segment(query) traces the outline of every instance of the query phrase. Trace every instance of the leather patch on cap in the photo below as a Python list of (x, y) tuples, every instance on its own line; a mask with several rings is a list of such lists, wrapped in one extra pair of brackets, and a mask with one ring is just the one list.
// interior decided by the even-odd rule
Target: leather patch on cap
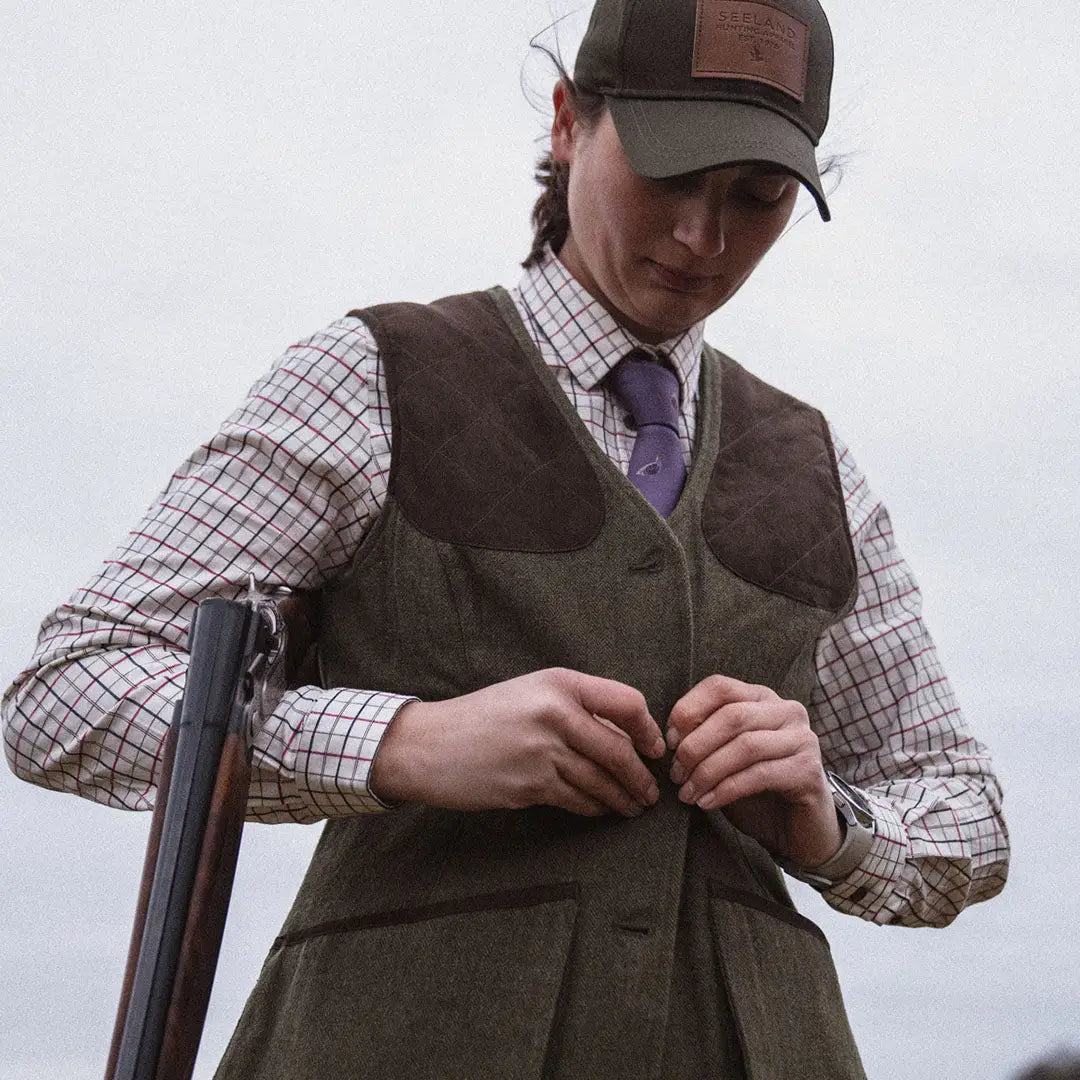
[(696, 78), (722, 78), (751, 80), (777, 88), (800, 102), (804, 100), (809, 59), (810, 29), (808, 24), (769, 4), (744, 0), (698, 0), (692, 76)]

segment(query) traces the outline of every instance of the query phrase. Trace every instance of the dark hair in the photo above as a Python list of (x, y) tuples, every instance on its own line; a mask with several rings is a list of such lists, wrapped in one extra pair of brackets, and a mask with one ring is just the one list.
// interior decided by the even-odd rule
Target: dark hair
[[(565, 241), (569, 231), (568, 190), (569, 167), (566, 163), (556, 161), (550, 149), (538, 159), (534, 176), (542, 189), (533, 207), (531, 218), (534, 231), (532, 247), (522, 266), (528, 268), (539, 263), (548, 244), (557, 254)], [(603, 115), (607, 105), (603, 95), (578, 87), (566, 70), (558, 54), (533, 40), (533, 47), (546, 54), (556, 69), (579, 121), (587, 128), (593, 127)]]
[(1047, 1057), (1041, 1059), (1017, 1077), (1017, 1080), (1077, 1080), (1080, 1076), (1080, 1056), (1065, 1050), (1060, 1050)]

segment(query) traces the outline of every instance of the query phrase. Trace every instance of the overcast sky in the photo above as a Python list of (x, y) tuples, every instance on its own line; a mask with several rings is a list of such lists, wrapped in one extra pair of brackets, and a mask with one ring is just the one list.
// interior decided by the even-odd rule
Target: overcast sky
[[(0, 0), (0, 371), (0, 532), (7, 571), (0, 597), (0, 683), (26, 663), (39, 619), (97, 566), (190, 449), (208, 436), (284, 346), (358, 306), (514, 282), (530, 236), (531, 170), (548, 117), (531, 106), (520, 78), (545, 102), (552, 74), (528, 53), (529, 38), (570, 7), (565, 0), (455, 5), (429, 2), (115, 4), (94, 0), (17, 5)], [(943, 931), (883, 929), (833, 914), (801, 887), (797, 900), (829, 933), (871, 1080), (1003, 1080), (1044, 1050), (1080, 1043), (1079, 844), (1076, 504), (1080, 242), (1078, 7), (1075, 1), (917, 5), (831, 0), (838, 67), (826, 149), (849, 159), (826, 226), (812, 212), (791, 230), (736, 299), (710, 320), (708, 339), (764, 377), (824, 408), (891, 509), (900, 543), (924, 585), (927, 617), (975, 732), (996, 752), (1015, 846), (1007, 891)], [(99, 1078), (110, 1033), (148, 821), (22, 784), (0, 770), (0, 1079)], [(300, 878), (318, 828), (249, 826), (198, 1076), (208, 1078)], [(579, 12), (559, 32), (570, 59), (585, 23)]]

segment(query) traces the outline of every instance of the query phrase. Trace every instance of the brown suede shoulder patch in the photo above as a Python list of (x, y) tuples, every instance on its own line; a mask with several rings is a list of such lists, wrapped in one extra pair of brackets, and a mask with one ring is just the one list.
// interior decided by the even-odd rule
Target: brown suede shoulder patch
[(439, 540), (498, 550), (538, 552), (573, 551), (587, 546), (599, 535), (605, 516), (603, 489), (588, 458), (489, 291), (448, 297), (428, 305), (403, 303), (382, 305), (349, 313), (363, 319), (375, 337), (386, 373), (394, 433), (389, 488), (407, 519), (421, 531)]
[(838, 614), (847, 610), (857, 592), (857, 571), (831, 437), (825, 419), (818, 411), (758, 379), (722, 354), (721, 418), (719, 450), (702, 511), (702, 527), (710, 549), (723, 564), (745, 580), (776, 593)]

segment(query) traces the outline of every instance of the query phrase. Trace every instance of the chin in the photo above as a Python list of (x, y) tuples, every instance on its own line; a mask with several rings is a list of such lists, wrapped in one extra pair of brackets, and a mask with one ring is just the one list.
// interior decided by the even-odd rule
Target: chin
[(666, 305), (661, 312), (644, 313), (638, 324), (643, 330), (647, 328), (649, 336), (653, 339), (653, 343), (671, 339), (681, 334), (695, 324), (708, 316), (712, 309), (704, 310), (696, 308), (684, 311), (673, 311), (670, 305)]

